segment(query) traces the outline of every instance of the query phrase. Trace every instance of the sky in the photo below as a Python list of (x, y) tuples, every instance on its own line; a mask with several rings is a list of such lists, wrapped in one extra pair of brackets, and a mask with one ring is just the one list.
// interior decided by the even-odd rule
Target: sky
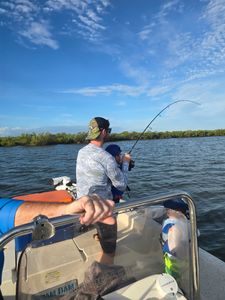
[(169, 107), (152, 124), (150, 130), (159, 131), (212, 129), (225, 128), (225, 0), (93, 0), (0, 0), (0, 136), (16, 135), (28, 132), (72, 132), (87, 131), (90, 119), (99, 116), (109, 119), (113, 132), (130, 131), (143, 131), (150, 121), (165, 107), (174, 101), (187, 99), (199, 103), (199, 105), (189, 102), (179, 102)]

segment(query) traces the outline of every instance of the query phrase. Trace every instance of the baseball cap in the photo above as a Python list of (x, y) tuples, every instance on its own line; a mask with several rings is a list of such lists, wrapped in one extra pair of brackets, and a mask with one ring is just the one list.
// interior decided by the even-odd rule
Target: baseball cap
[(105, 150), (109, 153), (114, 157), (118, 155), (120, 155), (121, 151), (122, 152), (120, 147), (118, 145), (114, 144), (111, 144), (107, 146)]
[(92, 119), (89, 124), (89, 129), (88, 134), (86, 138), (86, 140), (94, 140), (98, 138), (101, 133), (101, 129), (102, 130), (104, 129), (109, 130), (109, 126), (110, 124), (108, 120), (101, 117), (96, 117)]

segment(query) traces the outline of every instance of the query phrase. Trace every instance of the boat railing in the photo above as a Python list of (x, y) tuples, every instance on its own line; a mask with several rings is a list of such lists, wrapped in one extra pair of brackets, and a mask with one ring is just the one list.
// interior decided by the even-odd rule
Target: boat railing
[[(124, 202), (117, 205), (114, 210), (114, 214), (118, 214), (131, 211), (143, 206), (156, 205), (161, 205), (163, 201), (172, 199), (181, 198), (188, 204), (189, 211), (190, 229), (191, 238), (190, 241), (191, 271), (192, 292), (191, 299), (196, 300), (200, 299), (199, 276), (199, 257), (197, 239), (197, 231), (196, 214), (196, 210), (194, 202), (192, 198), (188, 193), (184, 192), (179, 192), (177, 193), (162, 195), (153, 196), (152, 198), (142, 198), (137, 200), (133, 200), (128, 202)], [(32, 234), (33, 239), (38, 240), (38, 239), (42, 240), (51, 238), (54, 234), (56, 228), (66, 225), (75, 224), (75, 223), (79, 224), (79, 215), (67, 215), (53, 218), (49, 219), (45, 216), (40, 215), (35, 218), (33, 222), (16, 227), (12, 229), (0, 237), (0, 250), (4, 248), (6, 244), (7, 244), (14, 239), (28, 234)]]

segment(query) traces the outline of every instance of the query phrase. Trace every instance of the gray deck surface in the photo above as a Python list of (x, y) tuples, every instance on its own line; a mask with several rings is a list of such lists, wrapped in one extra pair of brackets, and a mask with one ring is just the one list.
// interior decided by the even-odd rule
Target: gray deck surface
[(199, 249), (200, 253), (200, 288), (200, 299), (203, 300), (225, 300), (225, 263), (219, 259), (212, 255), (202, 249)]

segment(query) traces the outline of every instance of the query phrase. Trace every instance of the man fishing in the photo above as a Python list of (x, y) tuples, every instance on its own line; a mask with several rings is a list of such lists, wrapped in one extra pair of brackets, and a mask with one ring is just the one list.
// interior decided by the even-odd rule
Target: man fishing
[[(114, 158), (102, 148), (104, 143), (111, 131), (110, 125), (109, 121), (101, 117), (94, 117), (89, 124), (89, 131), (86, 139), (89, 141), (89, 144), (79, 150), (77, 158), (76, 169), (77, 197), (80, 197), (84, 195), (91, 195), (94, 193), (105, 199), (113, 199), (111, 189), (111, 185), (122, 191), (125, 191), (127, 186), (127, 177), (118, 166)], [(116, 248), (117, 230), (116, 223), (112, 225), (97, 223), (96, 226), (101, 246), (103, 250), (103, 253), (100, 261), (104, 263), (112, 263)], [(123, 156), (123, 164), (128, 168), (131, 157), (128, 153)]]

